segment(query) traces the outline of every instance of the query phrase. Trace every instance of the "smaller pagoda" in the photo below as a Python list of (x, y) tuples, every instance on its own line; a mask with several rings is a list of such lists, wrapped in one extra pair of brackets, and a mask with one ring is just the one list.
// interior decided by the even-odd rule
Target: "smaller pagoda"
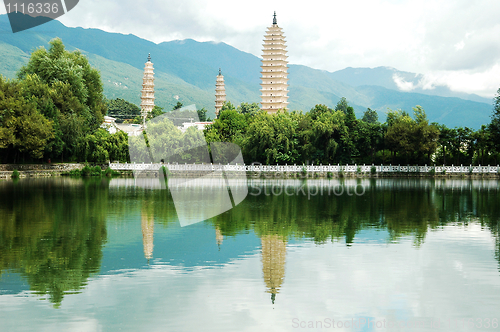
[(143, 119), (143, 124), (145, 127), (145, 121), (148, 115), (153, 109), (155, 105), (154, 104), (155, 97), (154, 96), (154, 71), (153, 64), (151, 61), (151, 57), (149, 53), (148, 60), (145, 64), (144, 72), (140, 106), (141, 108), (141, 115)]
[(221, 69), (219, 67), (219, 73), (216, 79), (216, 91), (215, 98), (216, 96), (215, 107), (215, 112), (217, 118), (219, 114), (219, 113), (223, 106), (226, 100), (224, 77), (221, 73)]

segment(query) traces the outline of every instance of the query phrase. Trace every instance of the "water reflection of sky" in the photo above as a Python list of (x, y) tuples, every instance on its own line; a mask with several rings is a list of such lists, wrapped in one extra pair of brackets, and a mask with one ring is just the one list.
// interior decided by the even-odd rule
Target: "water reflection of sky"
[[(500, 279), (497, 262), (493, 256), (495, 244), (490, 232), (473, 223), (467, 226), (449, 225), (429, 232), (424, 243), (416, 248), (412, 237), (399, 238), (398, 243), (387, 243), (387, 232), (371, 229), (361, 230), (350, 247), (343, 241), (320, 244), (296, 240), (287, 244), (284, 281), (273, 306), (263, 278), (263, 265), (259, 239), (253, 232), (223, 239), (218, 247), (214, 229), (205, 223), (186, 228), (155, 228), (153, 259), (148, 267), (144, 254), (140, 223), (116, 223), (109, 221), (108, 226), (108, 241), (104, 250), (100, 275), (90, 279), (80, 294), (66, 295), (59, 309), (24, 290), (21, 294), (0, 296), (0, 322), (6, 331), (244, 331), (294, 331), (294, 321), (355, 320), (360, 319), (406, 321), (414, 319), (441, 319), (443, 331), (455, 331), (455, 328), (446, 328), (447, 319), (478, 318), (494, 318), (500, 311)], [(135, 234), (124, 241), (120, 234)], [(353, 330), (368, 331), (377, 329), (365, 327)]]

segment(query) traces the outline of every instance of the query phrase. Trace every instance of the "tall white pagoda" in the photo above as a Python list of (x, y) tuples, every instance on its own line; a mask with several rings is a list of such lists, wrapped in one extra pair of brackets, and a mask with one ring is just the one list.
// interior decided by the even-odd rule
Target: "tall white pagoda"
[(143, 119), (143, 123), (145, 127), (145, 120), (147, 116), (153, 109), (155, 105), (154, 104), (155, 97), (154, 96), (154, 71), (153, 64), (151, 61), (151, 57), (149, 53), (148, 60), (145, 64), (144, 72), (140, 106), (141, 108), (141, 115)]
[(216, 96), (215, 107), (215, 112), (217, 118), (219, 114), (219, 113), (222, 108), (224, 103), (226, 100), (225, 86), (224, 79), (223, 75), (221, 74), (221, 70), (219, 67), (219, 73), (216, 79), (216, 91), (215, 98)]
[(273, 25), (269, 27), (264, 38), (262, 62), (261, 71), (262, 77), (261, 90), (262, 94), (261, 99), (262, 109), (270, 113), (275, 113), (280, 109), (286, 109), (288, 104), (287, 87), (288, 87), (287, 68), (287, 54), (285, 42), (285, 37), (283, 34), (282, 28), (277, 25), (276, 12), (274, 12)]

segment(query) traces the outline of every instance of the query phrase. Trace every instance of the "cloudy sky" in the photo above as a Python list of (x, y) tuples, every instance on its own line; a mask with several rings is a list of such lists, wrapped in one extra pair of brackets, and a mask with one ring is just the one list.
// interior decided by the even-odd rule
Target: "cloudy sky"
[(263, 35), (266, 29), (272, 22), (273, 11), (277, 11), (278, 23), (286, 32), (290, 63), (307, 65), (319, 69), (334, 71), (349, 67), (372, 67), (385, 66), (427, 75), (423, 85), (446, 84), (454, 90), (480, 94), (486, 97), (493, 97), (500, 84), (500, 0), (361, 0), (341, 1), (337, 0), (297, 2), (286, 0), (259, 0), (245, 1), (223, 0), (107, 0), (81, 0), (77, 7), (60, 19), (65, 25), (97, 28), (112, 32), (129, 33), (157, 42), (190, 38), (199, 41), (210, 41), (223, 42), (260, 57)]

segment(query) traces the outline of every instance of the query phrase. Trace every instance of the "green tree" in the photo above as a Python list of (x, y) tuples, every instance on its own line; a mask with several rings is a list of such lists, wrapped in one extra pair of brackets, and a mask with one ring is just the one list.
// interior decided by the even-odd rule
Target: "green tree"
[(414, 139), (415, 149), (417, 153), (416, 163), (422, 163), (426, 160), (426, 163), (430, 163), (431, 159), (431, 155), (435, 152), (438, 144), (439, 133), (439, 129), (434, 125), (429, 123), (424, 109), (418, 105), (413, 108), (415, 119), (414, 135)]
[(148, 114), (147, 119), (148, 120), (152, 119), (156, 117), (160, 116), (164, 114), (163, 109), (162, 107), (155, 105), (150, 113)]
[(344, 121), (348, 129), (347, 135), (343, 135), (342, 138), (341, 163), (351, 163), (353, 159), (353, 156), (355, 156), (359, 153), (356, 149), (356, 143), (359, 137), (358, 128), (358, 122), (355, 115), (354, 108), (348, 104), (346, 98), (342, 97), (335, 107), (335, 111), (340, 111), (345, 114), (345, 119)]
[(400, 110), (396, 111), (389, 110), (387, 118), (388, 128), (385, 138), (387, 147), (393, 152), (393, 163), (395, 155), (398, 153), (403, 156), (406, 163), (408, 163), (411, 155), (414, 151), (414, 142), (412, 132), (414, 131), (415, 121), (405, 112)]
[(415, 120), (413, 119), (404, 111), (399, 110), (395, 111), (389, 110), (387, 119), (388, 127), (386, 137), (386, 144), (393, 153), (393, 161), (397, 154), (399, 162), (410, 163), (430, 163), (431, 156), (435, 151), (438, 145), (439, 129), (434, 125), (430, 125), (427, 119), (424, 109), (418, 105), (413, 108)]
[(117, 122), (122, 122), (126, 119), (132, 119), (139, 116), (140, 118), (140, 108), (136, 105), (125, 100), (120, 98), (115, 99), (106, 101), (107, 111), (107, 115), (117, 118)]
[(493, 106), (493, 113), (491, 117), (491, 122), (488, 127), (489, 131), (491, 134), (492, 145), (498, 155), (500, 152), (500, 88), (499, 88), (494, 99)]
[(47, 157), (64, 159), (65, 155), (70, 158), (76, 158), (77, 146), (87, 134), (92, 134), (102, 123), (106, 109), (99, 72), (90, 66), (86, 57), (78, 51), (68, 52), (59, 38), (50, 41), (50, 47), (48, 51), (44, 48), (39, 48), (32, 53), (30, 59), (26, 65), (22, 67), (18, 73), (19, 84), (21, 88), (21, 97), (27, 102), (32, 102), (34, 106), (43, 117), (52, 123), (52, 132), (49, 138), (43, 144), (44, 148), (42, 153), (30, 154), (39, 158), (43, 155)]
[(257, 113), (261, 111), (261, 110), (260, 106), (256, 103), (247, 103), (243, 102), (239, 105), (241, 106), (238, 106), (237, 111), (243, 114), (247, 114), (252, 116), (257, 114)]
[(383, 146), (383, 127), (378, 121), (374, 122), (367, 122), (363, 120), (358, 123), (358, 138), (356, 142), (356, 148), (360, 155), (359, 162), (368, 163), (375, 163), (376, 154)]
[(363, 121), (367, 123), (374, 124), (379, 122), (378, 119), (378, 115), (376, 111), (372, 110), (369, 108), (368, 107), (364, 114), (362, 120)]
[(0, 75), (0, 147), (3, 151), (2, 156), (6, 159), (4, 162), (12, 160), (16, 163), (19, 159), (19, 152), (24, 157), (25, 152), (34, 159), (38, 159), (42, 158), (44, 149), (48, 141), (54, 137), (53, 128), (53, 122), (45, 117), (39, 110), (35, 101), (24, 99), (21, 85), (16, 81), (7, 81)]
[(78, 51), (69, 52), (65, 50), (65, 47), (61, 39), (55, 38), (49, 42), (50, 46), (48, 51), (44, 48), (39, 48), (32, 53), (30, 59), (26, 65), (21, 68), (18, 74), (18, 78), (22, 80), (29, 75), (37, 74), (42, 81), (50, 86), (57, 84), (65, 85), (65, 93), (62, 97), (66, 99), (68, 98), (75, 97), (79, 103), (78, 108), (72, 111), (80, 112), (86, 119), (86, 125), (88, 130), (94, 130), (98, 128), (102, 122), (106, 110), (106, 106), (104, 102), (103, 89), (100, 77), (99, 71), (91, 67), (87, 58)]
[(173, 107), (173, 110), (177, 110), (182, 108), (183, 106), (184, 105), (180, 102), (176, 102), (178, 103)]
[(446, 125), (433, 124), (438, 128), (439, 132), (438, 144), (440, 147), (440, 152), (439, 150), (440, 158), (439, 163), (446, 165), (447, 163), (447, 156), (449, 161), (450, 159), (451, 156), (450, 151), (452, 144), (452, 140), (456, 135), (456, 130), (446, 127)]
[(197, 110), (199, 121), (203, 122), (208, 121), (207, 118), (207, 110), (204, 108), (200, 108), (202, 109)]
[(248, 123), (245, 115), (238, 112), (230, 102), (226, 102), (220, 112), (218, 118), (214, 120), (213, 124), (207, 127), (206, 131), (207, 142), (215, 141), (240, 143), (247, 129)]
[(301, 135), (303, 150), (308, 160), (312, 163), (320, 164), (321, 163), (325, 164), (342, 162), (350, 162), (350, 154), (347, 158), (346, 154), (349, 149), (349, 129), (346, 125), (345, 121), (346, 117), (345, 113), (339, 110), (333, 110), (324, 105), (316, 105), (308, 114), (311, 120), (303, 122), (304, 128), (303, 135)]
[(300, 150), (298, 134), (298, 127), (302, 114), (296, 112), (280, 111), (275, 114), (269, 114), (265, 112), (259, 112), (249, 126), (242, 145), (245, 160), (253, 162), (258, 162), (266, 164), (292, 164), (298, 161), (300, 156)]

